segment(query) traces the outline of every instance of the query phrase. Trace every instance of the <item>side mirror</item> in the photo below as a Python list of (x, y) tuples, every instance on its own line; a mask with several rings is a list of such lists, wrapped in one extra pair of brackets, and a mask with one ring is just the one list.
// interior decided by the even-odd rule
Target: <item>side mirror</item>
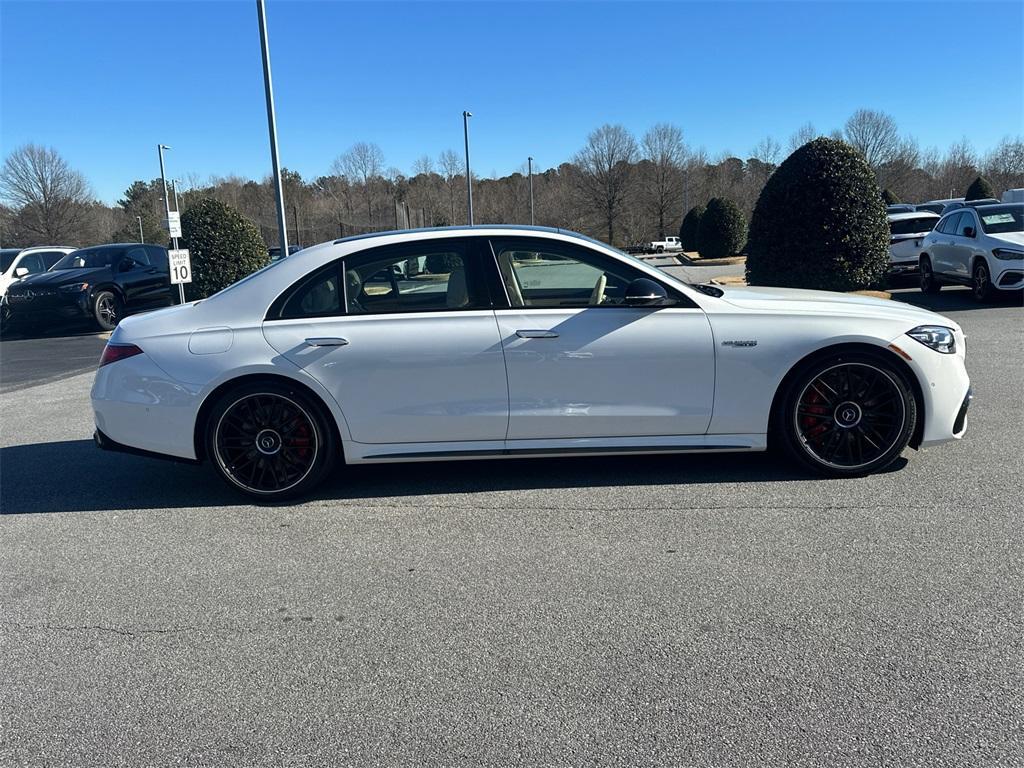
[(19, 278), (24, 277), (29, 274), (29, 269), (26, 267), (17, 267), (14, 271), (14, 277)]
[(646, 278), (637, 278), (627, 286), (624, 297), (624, 303), (629, 306), (654, 306), (663, 304), (668, 298), (665, 288), (653, 280)]
[(120, 272), (125, 272), (129, 271), (133, 268), (135, 264), (134, 260), (130, 257), (126, 256), (120, 260), (118, 267)]
[(965, 237), (972, 238), (976, 237), (976, 232), (975, 228), (971, 227), (965, 227), (963, 234)]

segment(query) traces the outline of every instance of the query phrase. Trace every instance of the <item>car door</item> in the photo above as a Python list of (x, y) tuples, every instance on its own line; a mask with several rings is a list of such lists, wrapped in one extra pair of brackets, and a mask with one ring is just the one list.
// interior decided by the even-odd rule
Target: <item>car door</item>
[(936, 229), (932, 247), (930, 251), (933, 271), (938, 274), (953, 275), (953, 264), (955, 241), (955, 234), (962, 212), (958, 211), (950, 214), (942, 220)]
[(493, 255), (509, 307), (496, 310), (508, 375), (510, 406), (508, 440), (659, 436), (704, 434), (710, 422), (714, 391), (714, 347), (710, 325), (703, 311), (684, 295), (668, 288), (673, 306), (651, 307), (626, 306), (623, 302), (626, 286), (634, 279), (651, 276), (611, 256), (582, 245), (553, 240), (509, 237), (492, 240)]
[(950, 259), (951, 273), (962, 282), (968, 282), (971, 278), (971, 264), (973, 255), (977, 247), (978, 224), (974, 210), (963, 210), (956, 227), (953, 242), (950, 248)]
[(380, 247), (352, 254), (315, 272), (284, 293), (271, 308), (263, 327), (268, 342), (291, 362), (308, 372), (333, 394), (342, 409), (353, 440), (364, 444), (504, 441), (508, 420), (508, 393), (504, 359), (488, 288), (481, 266), (480, 246), (471, 239), (434, 239), (410, 245)]

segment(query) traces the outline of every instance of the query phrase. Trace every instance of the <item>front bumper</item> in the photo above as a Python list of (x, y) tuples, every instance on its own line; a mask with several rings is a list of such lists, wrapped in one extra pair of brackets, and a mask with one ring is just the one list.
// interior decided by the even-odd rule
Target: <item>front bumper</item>
[(9, 291), (5, 298), (6, 304), (14, 321), (36, 321), (55, 318), (66, 319), (86, 319), (92, 317), (89, 292), (63, 293), (58, 289), (48, 289), (44, 291), (33, 291), (32, 296), (27, 298), (23, 291)]
[(992, 278), (993, 285), (1002, 290), (1018, 290), (1024, 287), (1024, 264), (1018, 261), (1011, 261), (1007, 266), (999, 271), (995, 271), (1003, 265), (997, 264), (992, 265), (995, 273)]

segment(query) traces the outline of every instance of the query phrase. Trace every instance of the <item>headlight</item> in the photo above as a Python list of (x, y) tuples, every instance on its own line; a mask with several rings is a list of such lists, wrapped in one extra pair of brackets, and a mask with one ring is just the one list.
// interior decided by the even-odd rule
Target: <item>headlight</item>
[(952, 329), (940, 326), (919, 326), (907, 332), (906, 334), (921, 343), (941, 353), (948, 354), (956, 353), (955, 335)]
[(992, 251), (994, 257), (1001, 260), (1020, 260), (1024, 259), (1024, 251), (1001, 248), (997, 248)]
[(88, 290), (90, 283), (84, 282), (60, 287), (60, 291), (63, 293), (79, 293)]

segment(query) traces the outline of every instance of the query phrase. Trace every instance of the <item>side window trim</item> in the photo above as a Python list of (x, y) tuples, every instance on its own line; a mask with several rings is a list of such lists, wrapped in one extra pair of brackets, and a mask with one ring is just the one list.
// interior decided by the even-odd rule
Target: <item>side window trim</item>
[(307, 273), (291, 284), (276, 297), (268, 309), (264, 317), (264, 322), (295, 320), (319, 319), (335, 317), (341, 317), (345, 315), (345, 304), (341, 305), (340, 310), (315, 314), (291, 316), (283, 316), (284, 309), (287, 304), (296, 293), (304, 289), (310, 281), (323, 274), (329, 273), (333, 267), (335, 271), (335, 279), (340, 280), (344, 286), (345, 275), (342, 267), (343, 259), (337, 259)]

